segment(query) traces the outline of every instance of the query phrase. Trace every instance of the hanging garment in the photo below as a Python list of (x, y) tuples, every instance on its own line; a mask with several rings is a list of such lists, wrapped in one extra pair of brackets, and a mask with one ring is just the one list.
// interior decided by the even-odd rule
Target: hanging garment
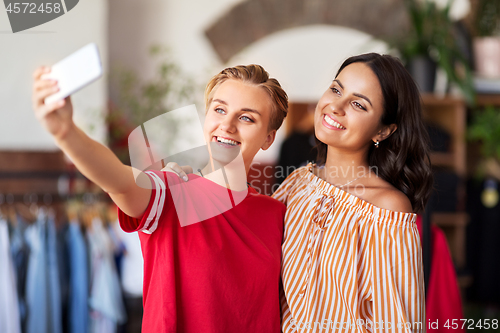
[(17, 294), (15, 271), (11, 256), (7, 223), (0, 215), (0, 297), (0, 332), (17, 333), (21, 332), (19, 309)]
[(27, 311), (26, 296), (26, 284), (28, 264), (30, 253), (30, 249), (25, 235), (26, 229), (28, 226), (27, 222), (18, 214), (16, 217), (16, 224), (12, 232), (10, 242), (10, 246), (16, 277), (17, 293), (19, 305), (19, 312), (21, 324), (21, 331), (26, 332)]
[(130, 297), (142, 297), (143, 291), (144, 267), (144, 261), (141, 250), (141, 246), (139, 236), (137, 233), (128, 233), (122, 230), (119, 226), (118, 219), (114, 224), (116, 232), (123, 243), (125, 247), (125, 254), (122, 261), (121, 272), (121, 281), (124, 293)]
[[(462, 304), (458, 282), (455, 270), (444, 232), (437, 226), (431, 225), (430, 229), (431, 249), (431, 262), (429, 283), (427, 287), (426, 308), (426, 323), (428, 332), (434, 332), (438, 333), (452, 331), (457, 332), (464, 332), (464, 329), (460, 326), (453, 328), (455, 322), (463, 323), (463, 319)], [(423, 231), (423, 217), (419, 215), (416, 222), (418, 227), (419, 234), (422, 235)], [(448, 323), (451, 330), (444, 326)]]
[(108, 233), (109, 237), (112, 242), (114, 259), (115, 261), (115, 265), (119, 279), (120, 279), (121, 282), (122, 275), (121, 277), (121, 269), (122, 265), (125, 255), (125, 249), (126, 251), (125, 245), (118, 235), (112, 223), (109, 223), (106, 229)]
[(69, 257), (70, 281), (69, 304), (69, 329), (70, 333), (88, 333), (88, 317), (89, 319), (88, 304), (89, 285), (88, 276), (87, 247), (80, 229), (80, 225), (75, 221), (71, 221), (68, 228), (67, 239)]
[(140, 332), (141, 330), (143, 315), (143, 298), (144, 264), (139, 236), (138, 233), (127, 233), (120, 228), (118, 219), (111, 225), (121, 243), (124, 247), (124, 254), (119, 267), (121, 284), (124, 296), (124, 301), (127, 317), (127, 321), (123, 328), (123, 332)]
[(57, 225), (56, 240), (57, 258), (60, 287), (61, 307), (62, 329), (63, 332), (70, 332), (69, 325), (70, 318), (69, 311), (70, 277), (70, 264), (69, 251), (67, 239), (67, 235), (69, 231), (69, 225), (65, 220), (65, 223), (61, 223)]
[(92, 228), (87, 233), (89, 244), (91, 267), (91, 287), (89, 303), (90, 307), (90, 333), (112, 333), (116, 332), (117, 324), (125, 323), (126, 317), (120, 286), (119, 280), (113, 256), (113, 243), (99, 218), (94, 218), (92, 222)]
[[(438, 333), (451, 331), (459, 333), (465, 331), (461, 324), (463, 319), (462, 305), (458, 283), (455, 270), (444, 232), (437, 226), (431, 225), (432, 254), (429, 283), (426, 302), (426, 308), (428, 331)], [(454, 327), (454, 322), (459, 322), (458, 327)], [(428, 323), (440, 323), (434, 326)], [(448, 329), (444, 324), (449, 324)]]
[(26, 234), (30, 247), (31, 252), (28, 267), (26, 291), (28, 309), (27, 328), (27, 333), (62, 333), (61, 306), (61, 299), (60, 294), (56, 247), (56, 233), (53, 214), (50, 217), (42, 208), (35, 224), (27, 229)]

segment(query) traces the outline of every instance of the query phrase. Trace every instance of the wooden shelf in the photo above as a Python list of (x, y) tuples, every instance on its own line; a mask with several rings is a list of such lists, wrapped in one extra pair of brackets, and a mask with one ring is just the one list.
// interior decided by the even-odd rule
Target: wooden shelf
[(430, 156), (431, 164), (435, 166), (441, 166), (451, 168), (455, 167), (454, 166), (454, 154), (452, 153), (432, 152), (431, 151)]
[(442, 212), (438, 213), (433, 213), (432, 215), (431, 222), (441, 227), (464, 227), (468, 224), (469, 218), (468, 214), (464, 212)]
[(473, 278), (471, 275), (466, 275), (460, 276), (461, 275), (457, 276), (458, 283), (461, 288), (465, 288), (470, 286), (471, 284), (472, 286)]
[[(37, 151), (12, 151), (6, 150), (0, 152), (0, 193), (18, 195), (37, 193), (46, 194), (44, 193), (54, 194), (58, 193), (58, 178), (52, 176), (67, 170), (64, 154), (60, 151), (49, 151), (45, 152)], [(37, 173), (48, 176), (33, 177)]]
[(431, 94), (425, 93), (421, 95), (424, 106), (442, 106), (447, 107), (451, 105), (456, 105), (461, 106), (465, 104), (464, 99), (454, 96), (448, 95), (440, 96), (433, 94)]
[(466, 227), (469, 221), (469, 217), (467, 213), (463, 212), (441, 212), (439, 213), (433, 213), (431, 217), (431, 223), (433, 223), (440, 227), (446, 235), (451, 254), (454, 262), (457, 268), (464, 268), (466, 263)]
[[(467, 106), (463, 99), (452, 96), (448, 96), (422, 95), (423, 109), (423, 116), (425, 121), (441, 128), (449, 134), (450, 138), (449, 152), (431, 152), (430, 157), (432, 166), (443, 167), (457, 174), (461, 178), (457, 188), (458, 207), (465, 209), (465, 179), (467, 166), (466, 155), (467, 148), (465, 139), (466, 131), (466, 126)], [(431, 222), (440, 227), (445, 233), (452, 257), (458, 269), (465, 267), (466, 261), (465, 249), (466, 239), (466, 235), (465, 230), (470, 217), (463, 211), (447, 212), (432, 213)]]
[(488, 106), (500, 106), (500, 95), (496, 94), (481, 94), (477, 95), (477, 106), (483, 107)]
[(466, 105), (464, 100), (452, 96), (438, 97), (431, 95), (422, 95), (423, 107), (423, 116), (425, 121), (440, 127), (450, 135), (450, 153), (443, 153), (433, 152), (431, 155), (431, 163), (437, 166), (446, 166), (455, 172), (460, 176), (465, 176), (466, 172), (466, 145), (465, 141), (466, 125)]

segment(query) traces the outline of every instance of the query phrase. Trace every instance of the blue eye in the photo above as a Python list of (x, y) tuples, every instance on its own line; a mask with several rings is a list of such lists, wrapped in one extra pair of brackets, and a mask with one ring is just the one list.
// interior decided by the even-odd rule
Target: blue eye
[(254, 122), (252, 119), (246, 116), (241, 116), (243, 117), (239, 118), (247, 122)]
[(225, 112), (223, 109), (219, 108), (215, 108), (214, 110), (215, 112), (220, 114), (224, 114)]

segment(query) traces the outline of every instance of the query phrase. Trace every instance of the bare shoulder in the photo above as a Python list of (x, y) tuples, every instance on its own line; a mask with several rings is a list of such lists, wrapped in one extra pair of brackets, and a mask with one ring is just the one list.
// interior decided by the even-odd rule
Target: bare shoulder
[(380, 208), (398, 212), (412, 213), (413, 211), (411, 203), (408, 197), (402, 192), (389, 183), (384, 180), (377, 178), (377, 180), (370, 184), (371, 186), (364, 187), (366, 190), (362, 198), (366, 201)]
[(412, 213), (413, 211), (411, 203), (407, 196), (402, 192), (394, 188), (385, 188), (377, 190), (378, 194), (375, 200), (374, 204), (378, 207), (398, 212)]

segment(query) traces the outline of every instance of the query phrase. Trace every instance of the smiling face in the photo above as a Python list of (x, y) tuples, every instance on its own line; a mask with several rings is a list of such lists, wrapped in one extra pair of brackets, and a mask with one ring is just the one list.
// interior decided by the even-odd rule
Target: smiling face
[(206, 142), (211, 144), (213, 158), (225, 165), (235, 157), (235, 153), (241, 151), (247, 172), (256, 153), (261, 149), (265, 150), (270, 147), (275, 138), (276, 130), (269, 130), (269, 125), (272, 108), (272, 102), (270, 97), (264, 89), (255, 85), (248, 84), (239, 80), (227, 79), (217, 88), (207, 109), (204, 125), (204, 134)]
[(318, 102), (315, 113), (315, 134), (318, 139), (329, 146), (349, 151), (367, 151), (374, 142), (383, 140), (395, 130), (395, 126), (382, 126), (381, 121), (383, 113), (383, 96), (380, 84), (376, 75), (365, 63), (357, 62), (349, 65), (342, 70)]

